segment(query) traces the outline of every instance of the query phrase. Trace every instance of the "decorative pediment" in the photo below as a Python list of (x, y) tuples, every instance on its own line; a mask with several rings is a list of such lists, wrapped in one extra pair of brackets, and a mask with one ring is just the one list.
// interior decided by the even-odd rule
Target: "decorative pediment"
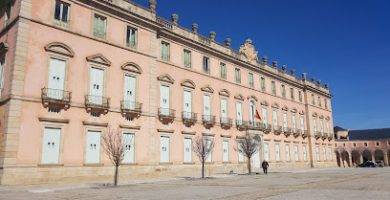
[(230, 97), (230, 92), (228, 90), (224, 89), (223, 88), (220, 92), (219, 90), (219, 95), (227, 97)]
[(251, 99), (256, 101), (257, 103), (258, 100), (256, 96), (252, 95), (251, 95), (246, 98), (249, 100)]
[(0, 45), (0, 54), (4, 53), (8, 51), (8, 47), (9, 48), (7, 43), (1, 42)]
[(156, 78), (160, 81), (170, 83), (172, 84), (176, 81), (168, 74), (164, 74), (159, 76)]
[(299, 113), (299, 114), (304, 115), (305, 113), (302, 109)]
[(239, 94), (238, 94), (233, 97), (238, 100), (244, 101), (244, 99), (243, 95)]
[(196, 85), (195, 84), (192, 80), (187, 79), (181, 82), (181, 86), (185, 87), (189, 87), (190, 88), (195, 89)]
[(323, 119), (324, 117), (325, 116), (321, 115), (320, 114), (319, 119)]
[(287, 106), (283, 106), (282, 109), (282, 110), (287, 111), (289, 110)]
[(201, 88), (201, 90), (205, 92), (212, 93), (215, 91), (208, 85)]
[(52, 42), (45, 46), (44, 48), (46, 51), (62, 55), (70, 57), (73, 57), (74, 55), (74, 53), (72, 49), (68, 46), (62, 43), (58, 42)]
[(261, 105), (265, 106), (269, 106), (268, 102), (264, 100), (265, 101), (261, 101)]
[(142, 68), (138, 65), (132, 62), (128, 62), (124, 64), (121, 67), (121, 69), (127, 71), (139, 74), (142, 74)]
[(318, 115), (315, 111), (312, 115), (313, 117), (317, 117)]
[(272, 109), (273, 108), (279, 109), (280, 108), (279, 104), (275, 103), (272, 105)]
[(292, 108), (291, 111), (292, 113), (296, 113), (297, 111), (297, 109), (296, 108)]
[(105, 57), (101, 54), (100, 53), (98, 54), (92, 55), (87, 57), (87, 59), (86, 57), (87, 61), (92, 62), (103, 65), (110, 66), (111, 64), (111, 62)]
[(253, 44), (251, 39), (247, 39), (244, 44), (240, 46), (239, 52), (243, 55), (244, 55), (248, 62), (253, 63), (251, 64), (256, 64), (258, 61), (258, 53), (255, 48)]
[(328, 116), (324, 119), (329, 120), (330, 120), (330, 117)]

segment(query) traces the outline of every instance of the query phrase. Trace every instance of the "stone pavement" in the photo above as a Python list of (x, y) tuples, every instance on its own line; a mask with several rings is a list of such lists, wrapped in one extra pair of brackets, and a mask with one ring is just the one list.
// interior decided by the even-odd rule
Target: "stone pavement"
[(390, 199), (390, 168), (346, 168), (324, 169), (311, 169), (280, 172), (272, 172), (268, 175), (218, 175), (214, 177), (203, 180), (196, 178), (178, 178), (159, 180), (150, 180), (146, 182), (137, 181), (130, 184), (122, 185), (115, 188), (109, 187), (94, 186), (90, 184), (65, 186), (24, 186), (0, 187), (0, 199), (11, 200), (15, 199), (26, 200), (85, 199), (89, 200), (118, 199), (148, 199), (152, 200), (156, 199), (226, 199), (230, 200), (241, 199), (264, 199), (268, 200), (281, 199), (314, 199), (318, 200), (339, 199)]

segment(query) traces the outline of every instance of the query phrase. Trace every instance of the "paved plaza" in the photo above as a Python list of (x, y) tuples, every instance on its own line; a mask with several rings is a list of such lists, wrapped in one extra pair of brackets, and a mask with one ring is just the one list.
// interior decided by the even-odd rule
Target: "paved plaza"
[(115, 188), (92, 185), (52, 186), (16, 186), (8, 187), (4, 186), (0, 187), (0, 199), (12, 200), (15, 199), (38, 200), (70, 199), (74, 200), (81, 199), (101, 200), (106, 199), (181, 199), (226, 199), (230, 200), (237, 199), (264, 199), (268, 200), (279, 199), (314, 199), (318, 200), (339, 199), (390, 199), (390, 167), (383, 168), (356, 168), (312, 169), (284, 172), (272, 172), (267, 175), (216, 175), (205, 180), (201, 180), (197, 178), (179, 177), (173, 179), (157, 180), (146, 182), (134, 182), (131, 184), (122, 185)]

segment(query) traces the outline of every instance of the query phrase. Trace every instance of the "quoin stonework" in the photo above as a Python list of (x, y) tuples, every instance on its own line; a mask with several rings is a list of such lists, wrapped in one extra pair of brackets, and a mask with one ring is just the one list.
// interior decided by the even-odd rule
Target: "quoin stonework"
[[(252, 160), (253, 171), (259, 170), (261, 160), (268, 160), (271, 169), (337, 166), (334, 145), (332, 109), (330, 92), (328, 86), (313, 78), (308, 79), (306, 74), (296, 75), (296, 71), (269, 61), (257, 51), (252, 40), (245, 40), (239, 50), (231, 49), (231, 39), (227, 38), (223, 44), (216, 42), (217, 34), (212, 31), (208, 37), (198, 34), (198, 26), (195, 22), (189, 30), (180, 26), (179, 15), (173, 13), (171, 21), (158, 17), (156, 11), (157, 1), (150, 0), (147, 8), (130, 1), (118, 0), (15, 0), (1, 9), (0, 34), (1, 88), (0, 127), (0, 184), (30, 184), (56, 182), (90, 182), (112, 180), (113, 166), (101, 148), (101, 135), (110, 129), (119, 129), (127, 140), (127, 153), (120, 169), (119, 180), (166, 176), (199, 176), (200, 163), (192, 151), (192, 138), (202, 135), (215, 141), (214, 151), (207, 161), (206, 174), (234, 172), (246, 173), (245, 158), (237, 152), (237, 139), (248, 134), (259, 135), (261, 148)], [(262, 118), (255, 117), (256, 109)]]

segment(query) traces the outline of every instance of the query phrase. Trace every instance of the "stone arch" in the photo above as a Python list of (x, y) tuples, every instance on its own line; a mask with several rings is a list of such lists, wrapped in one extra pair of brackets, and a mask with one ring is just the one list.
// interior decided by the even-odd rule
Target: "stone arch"
[(351, 166), (349, 152), (345, 150), (341, 153), (341, 155), (343, 167), (349, 167)]
[(287, 111), (289, 110), (287, 106), (283, 106), (282, 109), (282, 110)]
[(377, 148), (374, 152), (375, 161), (382, 160), (380, 161), (384, 161), (384, 152), (382, 150), (378, 149)]
[(358, 164), (362, 163), (361, 158), (360, 160), (361, 156), (361, 155), (359, 151), (355, 149), (356, 150), (352, 150), (351, 153), (352, 164), (355, 165), (360, 165)]
[(48, 44), (43, 48), (48, 52), (50, 52), (62, 55), (69, 57), (73, 57), (74, 55), (74, 51), (67, 45), (63, 43), (57, 42), (53, 42)]
[(190, 88), (195, 89), (196, 85), (192, 80), (188, 79), (185, 80), (181, 82), (181, 86), (185, 87), (189, 87)]
[(244, 98), (242, 94), (238, 94), (233, 97), (238, 100), (244, 101)]
[(267, 101), (265, 99), (263, 102), (262, 100), (260, 104), (263, 106), (268, 107), (269, 105)]
[(207, 85), (203, 87), (202, 86), (201, 91), (202, 91), (210, 93), (213, 93), (214, 91), (214, 90), (211, 86)]
[(251, 95), (247, 97), (248, 100), (253, 99), (256, 103), (258, 101), (257, 97), (253, 95)]
[(363, 162), (370, 161), (372, 160), (372, 154), (368, 149), (364, 149), (366, 150), (363, 150), (362, 154), (363, 160)]
[(130, 62), (126, 62), (128, 63), (124, 63), (121, 67), (121, 69), (127, 71), (139, 74), (142, 74), (142, 68), (138, 65), (136, 63)]
[(279, 104), (277, 103), (275, 103), (271, 106), (274, 108), (279, 109)]
[(219, 95), (227, 97), (230, 97), (230, 92), (228, 90), (224, 89), (223, 89), (219, 91)]
[(295, 107), (291, 109), (290, 112), (295, 113), (297, 112), (297, 109)]

